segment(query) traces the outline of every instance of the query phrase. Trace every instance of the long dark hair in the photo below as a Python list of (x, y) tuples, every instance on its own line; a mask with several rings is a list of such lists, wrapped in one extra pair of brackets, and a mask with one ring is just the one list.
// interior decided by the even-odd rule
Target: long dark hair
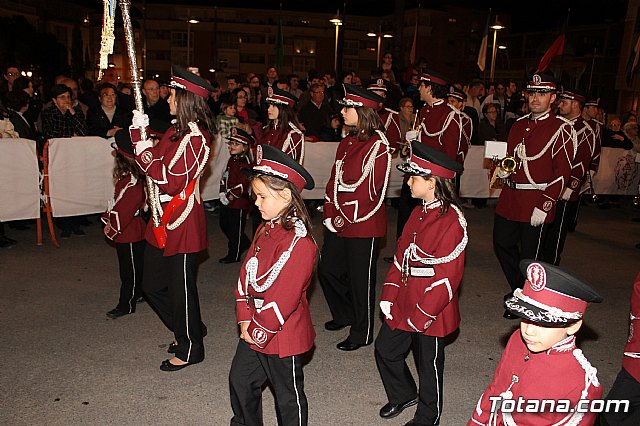
[(134, 160), (126, 157), (117, 151), (116, 150), (114, 163), (113, 174), (114, 184), (122, 178), (130, 174), (136, 177), (139, 181), (144, 179), (144, 176), (140, 170), (136, 165)]
[(453, 180), (440, 177), (440, 176), (427, 175), (422, 177), (425, 179), (434, 178), (435, 182), (435, 198), (442, 202), (442, 206), (440, 211), (440, 215), (444, 215), (452, 204), (459, 208), (459, 201), (456, 188)]
[(176, 88), (175, 91), (176, 113), (176, 132), (172, 138), (172, 141), (178, 141), (189, 131), (188, 122), (195, 122), (201, 130), (207, 130), (213, 139), (217, 131), (215, 121), (212, 116), (210, 108), (207, 103), (206, 99), (200, 96), (188, 91)]
[(367, 107), (360, 107), (356, 108), (358, 118), (358, 121), (351, 133), (357, 136), (358, 141), (365, 141), (371, 138), (377, 129), (384, 132), (384, 125), (378, 113), (374, 109)]
[[(260, 174), (255, 174), (250, 176), (250, 182), (257, 180), (261, 181), (266, 187), (273, 191), (281, 191), (287, 188), (291, 191), (291, 202), (282, 213), (279, 220), (284, 229), (288, 230), (292, 229), (294, 225), (291, 219), (293, 217), (299, 218), (305, 226), (308, 234), (313, 240), (311, 220), (303, 199), (300, 193), (292, 183), (286, 180), (272, 176)], [(251, 192), (253, 191), (251, 186)]]
[[(275, 105), (279, 110), (277, 122), (278, 120), (279, 128), (278, 134), (281, 138), (283, 134), (287, 134), (291, 129), (290, 123), (294, 124), (299, 130), (301, 127), (297, 115), (296, 111), (292, 108), (287, 105), (277, 104), (279, 105)], [(267, 128), (273, 128), (275, 125), (275, 120), (268, 120)]]

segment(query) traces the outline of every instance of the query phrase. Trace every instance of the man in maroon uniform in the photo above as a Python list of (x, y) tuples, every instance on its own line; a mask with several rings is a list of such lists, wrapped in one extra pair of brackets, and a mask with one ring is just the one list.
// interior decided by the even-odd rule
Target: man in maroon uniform
[(611, 411), (603, 413), (601, 417), (601, 426), (614, 426), (618, 425), (627, 426), (634, 426), (640, 424), (640, 333), (637, 332), (640, 330), (640, 272), (636, 277), (631, 298), (631, 306), (629, 332), (628, 339), (624, 349), (622, 363), (622, 367), (610, 391), (606, 398), (608, 400), (628, 400), (630, 407), (628, 412), (615, 412)]
[[(536, 74), (527, 86), (530, 114), (523, 116), (513, 125), (508, 137), (507, 154), (516, 160), (516, 172), (510, 175), (499, 169), (499, 177), (506, 179), (497, 204), (493, 234), (493, 242), (496, 255), (512, 291), (504, 297), (511, 297), (513, 291), (523, 285), (524, 277), (517, 266), (522, 258), (537, 259), (542, 255), (541, 249), (548, 225), (553, 221), (556, 204), (569, 181), (574, 153), (575, 131), (569, 121), (561, 117), (557, 117), (549, 110), (556, 98), (556, 84), (550, 76)], [(513, 314), (505, 312), (505, 318), (515, 319)]]
[(586, 99), (584, 95), (575, 90), (564, 89), (558, 96), (560, 100), (559, 107), (559, 114), (571, 122), (576, 132), (577, 141), (575, 157), (572, 166), (571, 177), (558, 203), (554, 220), (547, 232), (543, 250), (543, 258), (546, 262), (559, 265), (561, 255), (566, 237), (569, 222), (576, 217), (579, 204), (580, 190), (586, 179), (595, 149), (596, 142), (595, 134), (592, 128), (581, 116), (582, 107)]

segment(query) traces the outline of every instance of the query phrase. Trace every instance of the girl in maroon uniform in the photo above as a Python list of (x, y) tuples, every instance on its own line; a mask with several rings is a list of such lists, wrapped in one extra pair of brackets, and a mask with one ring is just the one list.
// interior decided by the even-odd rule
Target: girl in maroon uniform
[(146, 196), (144, 186), (144, 177), (135, 164), (133, 147), (127, 130), (120, 130), (115, 135), (116, 147), (113, 175), (115, 182), (115, 189), (114, 198), (108, 210), (102, 215), (101, 220), (105, 224), (104, 233), (106, 237), (115, 242), (119, 264), (120, 277), (121, 281), (119, 304), (105, 315), (113, 319), (135, 312), (136, 302), (142, 293), (141, 288), (145, 242), (145, 232), (146, 224), (141, 216), (142, 211), (146, 206)]
[(263, 425), (261, 395), (264, 383), (269, 379), (275, 392), (279, 425), (308, 425), (308, 406), (304, 390), (303, 355), (313, 347), (315, 332), (311, 321), (306, 292), (309, 286), (317, 255), (317, 246), (311, 234), (311, 222), (300, 193), (303, 189), (313, 189), (314, 181), (305, 169), (281, 151), (268, 145), (260, 145), (257, 150), (256, 164), (251, 171), (251, 186), (256, 205), (264, 221), (257, 231), (242, 268), (235, 293), (237, 321), (240, 329), (240, 338), (230, 372), (231, 403), (234, 414), (230, 425)]
[(303, 164), (304, 154), (304, 136), (300, 128), (296, 112), (294, 108), (298, 100), (294, 95), (276, 88), (270, 88), (266, 101), (269, 105), (268, 110), (268, 124), (265, 128), (263, 135), (259, 143), (276, 147), (284, 152), (300, 164)]
[[(393, 263), (386, 277), (381, 296), (380, 307), (385, 319), (375, 343), (376, 361), (389, 402), (381, 408), (379, 413), (382, 418), (393, 418), (409, 406), (418, 405), (414, 418), (404, 426), (439, 425), (442, 408), (442, 388), (444, 364), (444, 337), (454, 332), (460, 324), (460, 314), (458, 302), (458, 291), (464, 271), (465, 249), (468, 241), (466, 220), (457, 204), (457, 198), (453, 180), (463, 167), (445, 154), (414, 140), (411, 144), (411, 154), (405, 163), (398, 166), (399, 170), (410, 175), (408, 182), (413, 197), (422, 201), (422, 205), (414, 208), (398, 241)], [(411, 348), (414, 354), (419, 380), (418, 387), (404, 359)]]
[(228, 148), (231, 155), (228, 161), (227, 166), (220, 183), (220, 191), (219, 198), (222, 205), (220, 213), (220, 226), (228, 241), (228, 254), (219, 260), (220, 263), (233, 263), (241, 261), (240, 254), (250, 246), (250, 241), (244, 231), (251, 202), (249, 195), (249, 182), (242, 170), (251, 168), (250, 147), (255, 143), (253, 137), (239, 128), (232, 127), (228, 140)]

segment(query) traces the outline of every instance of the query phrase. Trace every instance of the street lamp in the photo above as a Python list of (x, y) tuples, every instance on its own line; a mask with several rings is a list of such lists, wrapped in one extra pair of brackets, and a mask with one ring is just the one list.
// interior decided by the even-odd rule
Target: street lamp
[(190, 43), (190, 35), (191, 31), (190, 29), (192, 24), (198, 24), (200, 21), (191, 16), (190, 9), (188, 9), (188, 14), (189, 18), (187, 21), (187, 67), (190, 66), (190, 53), (191, 48)]
[(382, 38), (391, 38), (394, 36), (391, 34), (383, 34), (382, 31), (382, 26), (380, 23), (378, 33), (371, 32), (367, 33), (367, 36), (372, 37), (377, 37), (377, 50), (376, 48), (377, 55), (377, 59), (376, 66), (379, 67), (380, 65), (381, 46), (381, 42)]
[(496, 20), (495, 24), (490, 27), (494, 32), (492, 52), (491, 68), (490, 73), (490, 81), (494, 81), (495, 61), (496, 57), (497, 41), (497, 32), (505, 28), (504, 26), (500, 24), (496, 15)]
[(335, 27), (335, 48), (334, 65), (334, 69), (337, 70), (338, 68), (338, 46), (339, 32), (339, 28), (342, 24), (342, 20), (339, 17), (339, 10), (335, 18), (332, 19), (328, 22), (331, 22)]

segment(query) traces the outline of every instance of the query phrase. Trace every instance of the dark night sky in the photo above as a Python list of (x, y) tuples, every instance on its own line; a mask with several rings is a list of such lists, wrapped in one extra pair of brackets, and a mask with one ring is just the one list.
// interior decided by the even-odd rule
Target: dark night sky
[[(605, 22), (623, 22), (626, 14), (628, 0), (543, 0), (531, 1), (507, 0), (405, 0), (405, 9), (416, 7), (419, 2), (425, 8), (439, 9), (447, 5), (470, 7), (476, 9), (481, 13), (486, 13), (490, 7), (494, 13), (512, 15), (513, 31), (532, 31), (560, 27), (566, 18), (568, 9), (571, 8), (570, 25), (589, 24)], [(158, 3), (166, 4), (199, 5), (230, 7), (244, 7), (277, 10), (281, 2), (284, 10), (323, 12), (332, 13), (339, 9), (343, 11), (346, 3), (346, 14), (376, 16), (392, 14), (394, 9), (394, 1), (348, 0), (324, 0), (316, 1), (284, 0), (280, 1), (250, 0), (148, 0), (147, 4)], [(71, 0), (81, 4), (93, 3), (98, 11), (102, 9), (102, 0)], [(141, 0), (132, 0), (134, 6), (143, 4)], [(372, 2), (376, 6), (371, 8)]]

